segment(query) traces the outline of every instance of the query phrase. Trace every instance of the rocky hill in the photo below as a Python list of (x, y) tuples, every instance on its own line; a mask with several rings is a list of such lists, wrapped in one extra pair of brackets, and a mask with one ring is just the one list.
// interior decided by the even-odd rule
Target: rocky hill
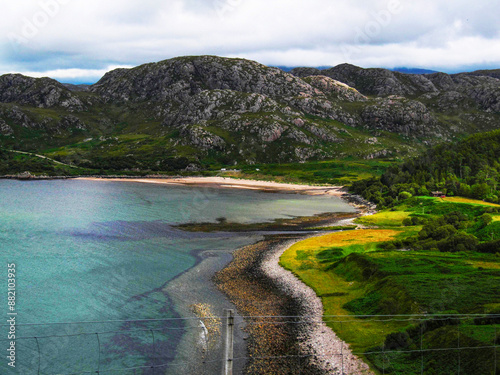
[(311, 68), (296, 68), (289, 73), (248, 60), (222, 58), (214, 56), (195, 56), (177, 58), (126, 69), (117, 69), (108, 73), (96, 84), (89, 86), (63, 85), (48, 78), (37, 79), (16, 75), (0, 76), (0, 146), (42, 153), (61, 161), (94, 168), (144, 170), (199, 169), (211, 164), (250, 164), (260, 162), (299, 162), (344, 157), (367, 158), (412, 154), (426, 145), (471, 133), (498, 128), (500, 116), (500, 80), (486, 74), (465, 74), (449, 75), (442, 73), (421, 75), (405, 74), (382, 69), (364, 69), (346, 64), (323, 70)]

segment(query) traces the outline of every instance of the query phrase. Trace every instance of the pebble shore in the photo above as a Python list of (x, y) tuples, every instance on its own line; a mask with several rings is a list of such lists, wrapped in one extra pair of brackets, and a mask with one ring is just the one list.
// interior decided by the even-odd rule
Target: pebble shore
[[(234, 259), (229, 265), (214, 276), (214, 282), (228, 297), (235, 305), (240, 315), (253, 317), (247, 319), (244, 329), (248, 334), (248, 359), (244, 374), (309, 374), (313, 375), (338, 374), (373, 374), (365, 363), (351, 353), (347, 344), (341, 341), (329, 327), (322, 321), (323, 311), (321, 300), (310, 287), (306, 285), (290, 272), (279, 266), (279, 259), (282, 253), (296, 242), (307, 237), (302, 235), (269, 236), (266, 240), (237, 250), (234, 254)], [(284, 318), (270, 318), (278, 316)]]
[[(230, 300), (237, 308), (239, 315), (254, 317), (272, 317), (281, 316), (285, 318), (246, 319), (247, 325), (243, 328), (249, 336), (247, 344), (248, 356), (244, 373), (254, 375), (265, 374), (358, 375), (374, 375), (368, 365), (350, 351), (349, 345), (342, 341), (323, 321), (323, 306), (321, 300), (312, 289), (290, 272), (279, 265), (280, 256), (293, 244), (312, 235), (289, 235), (268, 236), (264, 241), (239, 249), (233, 253), (233, 260), (228, 266), (216, 274), (213, 279), (216, 285)], [(360, 215), (372, 214), (376, 208), (359, 197), (344, 193), (343, 198), (360, 211)], [(353, 219), (337, 220), (328, 225), (349, 225)], [(313, 234), (319, 236), (325, 233)]]
[(261, 265), (265, 274), (276, 283), (282, 291), (296, 300), (300, 308), (300, 313), (305, 323), (301, 325), (301, 333), (298, 339), (302, 355), (306, 356), (316, 368), (323, 370), (325, 374), (373, 374), (367, 365), (360, 359), (351, 353), (349, 346), (340, 339), (323, 321), (323, 306), (321, 300), (312, 289), (301, 281), (292, 273), (279, 265), (280, 256), (296, 241), (290, 241), (275, 247), (267, 253)]

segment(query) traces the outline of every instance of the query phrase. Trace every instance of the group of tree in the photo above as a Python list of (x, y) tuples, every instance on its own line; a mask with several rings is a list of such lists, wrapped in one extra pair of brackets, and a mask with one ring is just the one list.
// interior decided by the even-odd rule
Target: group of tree
[(0, 175), (12, 175), (28, 171), (32, 173), (41, 173), (49, 175), (57, 174), (53, 163), (47, 160), (27, 155), (16, 154), (5, 150), (0, 149)]
[(409, 160), (401, 164), (390, 167), (381, 177), (355, 182), (352, 186), (351, 190), (382, 207), (392, 206), (396, 202), (414, 195), (428, 195), (434, 191), (439, 191), (448, 196), (456, 195), (498, 203), (500, 195), (500, 130), (473, 135), (459, 142), (443, 144), (433, 147), (420, 156)]
[[(491, 214), (485, 213), (475, 216), (467, 215), (459, 211), (453, 211), (439, 217), (429, 218), (416, 216), (410, 217), (404, 220), (403, 224), (408, 226), (415, 225), (422, 225), (422, 228), (417, 235), (408, 237), (401, 240), (396, 240), (382, 244), (382, 248), (388, 250), (404, 248), (414, 250), (432, 250), (444, 252), (475, 251), (486, 253), (495, 253), (499, 251), (500, 247), (500, 240), (493, 239), (482, 242), (479, 240), (485, 240), (484, 234), (484, 230), (493, 220)], [(492, 208), (491, 210), (498, 214), (498, 209)]]

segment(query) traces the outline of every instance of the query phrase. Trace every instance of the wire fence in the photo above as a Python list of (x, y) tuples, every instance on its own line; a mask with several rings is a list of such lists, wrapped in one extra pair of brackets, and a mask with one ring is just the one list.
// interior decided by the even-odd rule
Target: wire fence
[[(321, 370), (334, 374), (373, 374), (374, 369), (382, 374), (500, 374), (499, 342), (500, 314), (456, 315), (401, 315), (325, 316), (321, 319), (301, 316), (237, 316), (231, 321), (225, 316), (144, 320), (126, 320), (41, 324), (19, 324), (15, 340), (16, 354), (16, 368), (0, 363), (0, 374), (45, 375), (116, 374), (138, 375), (183, 374), (219, 374), (232, 368), (235, 374), (317, 374)], [(240, 349), (228, 352), (228, 336)], [(292, 341), (281, 338), (282, 332), (289, 332), (294, 337)], [(253, 332), (260, 332), (268, 342), (253, 338)], [(0, 342), (8, 348), (12, 340), (1, 338)], [(355, 342), (352, 346), (346, 345), (340, 338)], [(370, 369), (356, 358), (361, 358), (370, 365)], [(330, 326), (336, 334), (325, 327)]]

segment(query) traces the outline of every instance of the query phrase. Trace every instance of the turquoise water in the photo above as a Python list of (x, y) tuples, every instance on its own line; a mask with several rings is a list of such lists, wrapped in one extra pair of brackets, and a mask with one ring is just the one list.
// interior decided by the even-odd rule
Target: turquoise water
[[(233, 221), (246, 223), (268, 221), (276, 218), (311, 215), (323, 212), (353, 211), (351, 207), (336, 198), (270, 193), (233, 189), (216, 189), (106, 181), (100, 182), (69, 180), (25, 182), (0, 180), (0, 255), (5, 281), (0, 283), (6, 289), (7, 263), (15, 263), (17, 271), (16, 310), (18, 345), (16, 370), (9, 368), (6, 360), (0, 360), (0, 374), (36, 374), (40, 365), (42, 374), (65, 374), (110, 369), (146, 365), (150, 363), (148, 343), (150, 333), (144, 329), (128, 336), (115, 334), (125, 323), (25, 326), (21, 324), (176, 318), (179, 314), (163, 289), (168, 282), (195, 265), (201, 252), (209, 250), (231, 250), (254, 241), (256, 236), (237, 234), (193, 234), (177, 230), (170, 225), (187, 222), (213, 222), (221, 216)], [(172, 358), (180, 333), (160, 332), (155, 339), (155, 352), (160, 346), (166, 354), (164, 361)], [(99, 337), (101, 348), (96, 350), (97, 336), (88, 334), (69, 338), (65, 335), (91, 332), (110, 332)], [(7, 291), (1, 293), (0, 310), (7, 320)], [(6, 333), (0, 336), (0, 342), (7, 346)], [(116, 373), (150, 373), (138, 368), (133, 372)], [(60, 338), (46, 337), (61, 334)], [(40, 339), (25, 339), (36, 336)], [(41, 353), (39, 361), (38, 346)]]

